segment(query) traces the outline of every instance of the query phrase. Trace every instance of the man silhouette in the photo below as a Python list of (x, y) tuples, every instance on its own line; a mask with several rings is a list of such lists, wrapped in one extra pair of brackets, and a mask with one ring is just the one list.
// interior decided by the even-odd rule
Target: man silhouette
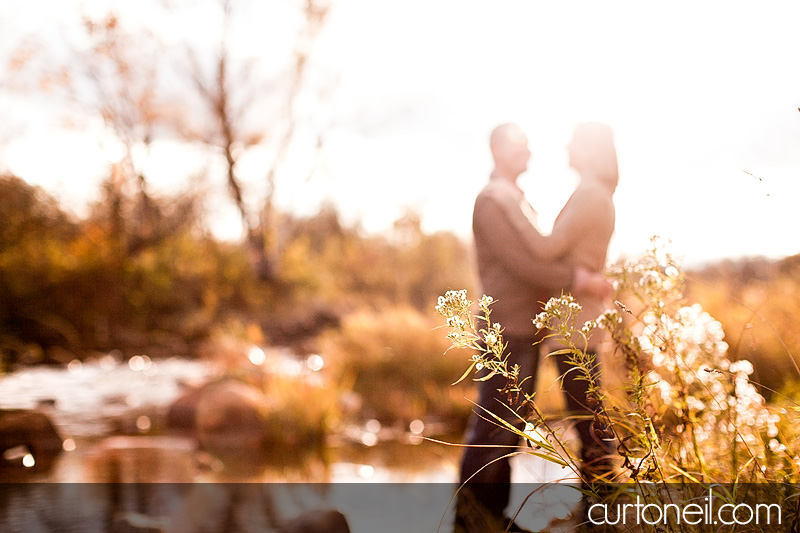
[[(539, 303), (563, 292), (589, 292), (602, 298), (610, 293), (610, 284), (599, 274), (558, 261), (543, 261), (537, 258), (536, 250), (543, 238), (537, 228), (536, 215), (517, 183), (518, 177), (525, 171), (531, 154), (525, 133), (518, 124), (506, 123), (495, 128), (490, 137), (490, 148), (495, 164), (489, 182), (476, 198), (473, 216), (473, 231), (480, 279), (484, 294), (494, 297), (491, 320), (502, 325), (509, 367), (519, 364), (521, 377), (531, 376), (522, 385), (530, 395), (535, 387), (539, 353), (536, 330), (531, 320), (541, 309)], [(463, 485), (458, 494), (454, 532), (525, 531), (504, 516), (510, 493), (510, 466), (508, 458), (503, 458), (519, 440), (516, 434), (499, 426), (484, 409), (522, 428), (521, 420), (507, 409), (508, 398), (499, 392), (506, 383), (501, 375), (479, 383), (479, 406), (470, 418), (467, 431), (465, 452), (462, 460), (460, 481)], [(572, 380), (564, 380), (567, 388)]]

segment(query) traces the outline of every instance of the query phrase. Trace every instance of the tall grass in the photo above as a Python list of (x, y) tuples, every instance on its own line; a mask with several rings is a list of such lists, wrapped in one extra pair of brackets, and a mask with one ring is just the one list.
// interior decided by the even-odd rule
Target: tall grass
[[(507, 367), (501, 325), (491, 321), (492, 297), (484, 295), (478, 302), (478, 316), (464, 291), (451, 291), (439, 298), (437, 309), (446, 319), (452, 346), (471, 348), (465, 380), (472, 370), (488, 369), (491, 374), (506, 377), (506, 389), (518, 412), (531, 413), (525, 420), (527, 429), (520, 429), (487, 411), (484, 416), (494, 419), (498, 425), (516, 433), (530, 445), (520, 450), (568, 467), (583, 481), (586, 493), (609, 498), (608, 486), (633, 488), (654, 503), (667, 503), (675, 498), (694, 498), (699, 489), (715, 486), (727, 487), (720, 504), (741, 498), (744, 487), (760, 486), (759, 497), (774, 498), (772, 503), (783, 503), (787, 490), (795, 507), (797, 500), (790, 485), (800, 480), (800, 441), (798, 437), (798, 405), (790, 402), (779, 405), (767, 403), (750, 378), (754, 368), (748, 360), (730, 360), (721, 324), (684, 297), (685, 278), (678, 260), (671, 255), (664, 244), (654, 237), (651, 249), (640, 259), (621, 262), (609, 270), (616, 289), (614, 306), (592, 321), (576, 324), (580, 303), (569, 295), (550, 299), (532, 322), (560, 345), (559, 353), (565, 354), (577, 379), (588, 381), (587, 404), (595, 407), (593, 429), (596, 436), (614, 442), (613, 469), (601, 478), (586, 479), (572, 447), (540, 407), (537, 396), (525, 394), (519, 385), (528, 377), (520, 375), (518, 367)], [(589, 335), (606, 335), (609, 352), (601, 364), (597, 357), (583, 348)], [(617, 366), (623, 378), (609, 381), (598, 379), (607, 366)], [(667, 531), (693, 531), (701, 528), (673, 522), (662, 524)], [(651, 487), (670, 487), (666, 492)]]
[(346, 316), (339, 328), (327, 332), (320, 340), (320, 347), (331, 367), (331, 372), (344, 383), (352, 383), (352, 389), (361, 400), (363, 417), (375, 418), (388, 423), (407, 423), (415, 419), (434, 417), (448, 421), (465, 420), (470, 407), (464, 398), (472, 394), (467, 383), (459, 387), (449, 387), (458, 378), (462, 370), (458, 357), (440, 357), (448, 344), (436, 329), (437, 323), (435, 316), (424, 314), (409, 307), (390, 307), (379, 310), (363, 309)]

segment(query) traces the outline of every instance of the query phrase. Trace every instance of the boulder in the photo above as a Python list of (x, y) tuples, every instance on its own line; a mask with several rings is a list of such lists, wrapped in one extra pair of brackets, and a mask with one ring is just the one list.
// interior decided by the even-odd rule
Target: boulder
[(256, 483), (202, 483), (191, 485), (186, 493), (172, 510), (164, 522), (170, 524), (169, 533), (193, 533), (199, 531), (267, 531), (278, 533), (350, 533), (347, 521), (341, 512), (331, 509), (309, 509), (301, 514), (284, 517), (276, 498), (283, 488), (282, 484)]
[(196, 416), (197, 408), (204, 391), (204, 387), (189, 387), (171, 403), (168, 409), (166, 417), (166, 422), (168, 429), (181, 431), (196, 435)]
[(109, 533), (163, 533), (167, 530), (160, 519), (155, 519), (148, 516), (136, 513), (125, 513), (116, 515), (111, 522), (109, 529)]
[(341, 512), (332, 509), (330, 510), (318, 510), (307, 512), (287, 522), (281, 530), (284, 533), (350, 533), (350, 529), (347, 521), (345, 517)]
[(264, 394), (256, 388), (243, 382), (232, 379), (228, 379), (210, 384), (204, 387), (197, 404), (195, 420), (200, 441), (202, 446), (212, 452), (232, 449), (257, 450), (261, 449), (268, 435), (268, 403)]
[(225, 444), (226, 437), (230, 440), (230, 445), (249, 446), (261, 443), (266, 435), (268, 406), (267, 398), (260, 390), (244, 382), (234, 379), (225, 379), (197, 387), (189, 388), (171, 403), (167, 411), (166, 420), (168, 430), (191, 434), (203, 442), (209, 439), (221, 445)]
[(24, 445), (35, 458), (56, 455), (62, 451), (63, 441), (48, 416), (44, 413), (34, 410), (0, 410), (0, 457), (7, 450)]

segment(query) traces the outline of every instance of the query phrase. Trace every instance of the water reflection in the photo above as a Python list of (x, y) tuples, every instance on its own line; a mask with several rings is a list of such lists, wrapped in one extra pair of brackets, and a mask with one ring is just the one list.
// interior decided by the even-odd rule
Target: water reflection
[[(174, 358), (155, 361), (144, 355), (137, 355), (124, 362), (119, 353), (111, 353), (92, 361), (71, 363), (65, 368), (40, 367), (26, 368), (0, 377), (0, 409), (38, 409), (49, 416), (63, 439), (59, 453), (46, 458), (21, 447), (12, 450), (6, 458), (17, 463), (19, 468), (2, 472), (2, 481), (16, 480), (71, 482), (181, 482), (208, 481), (325, 482), (358, 481), (373, 479), (400, 481), (411, 479), (453, 481), (459, 453), (457, 449), (424, 442), (422, 437), (427, 428), (422, 420), (414, 420), (408, 428), (386, 427), (375, 419), (348, 426), (327, 440), (327, 445), (312, 443), (292, 447), (248, 445), (246, 436), (240, 433), (213, 435), (166, 432), (167, 409), (182, 392), (186, 384), (199, 384), (213, 379), (220, 370), (209, 363)], [(254, 364), (261, 360), (262, 353), (270, 371), (306, 376), (315, 375), (324, 367), (324, 359), (315, 353), (301, 360), (278, 350), (254, 349), (248, 355)]]
[[(51, 473), (45, 477), (31, 477), (27, 481), (60, 481), (55, 484), (0, 485), (0, 530), (4, 532), (53, 531), (138, 531), (159, 532), (198, 531), (219, 532), (246, 531), (292, 531), (287, 524), (324, 521), (323, 525), (298, 531), (337, 531), (343, 516), (328, 509), (341, 509), (354, 531), (407, 531), (409, 511), (420, 524), (413, 531), (436, 531), (453, 491), (456, 454), (444, 457), (440, 446), (427, 442), (415, 447), (396, 443), (381, 443), (372, 447), (343, 443), (337, 446), (312, 449), (266, 449), (244, 453), (241, 449), (216, 449), (213, 454), (199, 449), (195, 440), (186, 437), (164, 436), (119, 436), (74, 439), (74, 451), (62, 453)], [(415, 482), (416, 489), (410, 491), (398, 482)]]
[(120, 428), (121, 419), (133, 409), (138, 409), (148, 416), (166, 407), (180, 392), (185, 384), (201, 384), (220, 371), (216, 366), (206, 362), (189, 361), (178, 358), (165, 359), (157, 363), (144, 356), (133, 356), (126, 365), (110, 354), (99, 359), (82, 363), (73, 360), (66, 368), (44, 367), (24, 368), (0, 377), (0, 409), (40, 409), (46, 412), (62, 435), (67, 437), (104, 436)]
[[(206, 383), (218, 375), (219, 369), (206, 363), (175, 358), (156, 361), (142, 354), (124, 363), (118, 355), (110, 354), (94, 361), (71, 364), (61, 369), (41, 367), (25, 369), (0, 377), (0, 409), (37, 409), (52, 419), (63, 440), (53, 453), (40, 453), (23, 443), (6, 449), (2, 460), (14, 466), (0, 470), (0, 482), (56, 482), (55, 487), (13, 485), (0, 489), (0, 531), (166, 531), (164, 524), (178, 524), (190, 531), (200, 516), (210, 531), (235, 531), (227, 526), (236, 518), (250, 525), (278, 524), (287, 517), (337, 517), (314, 511), (332, 506), (347, 511), (355, 531), (392, 531), (387, 523), (397, 519), (397, 531), (437, 531), (440, 520), (446, 520), (462, 449), (425, 440), (425, 435), (441, 435), (446, 426), (433, 420), (414, 420), (405, 427), (385, 425), (374, 419), (344, 425), (322, 442), (299, 442), (295, 445), (265, 445), (263, 439), (251, 438), (237, 425), (237, 432), (167, 431), (167, 409), (188, 385)], [(275, 351), (251, 350), (248, 359), (268, 372), (316, 378), (325, 364), (321, 355), (298, 359)], [(526, 516), (536, 524), (570, 511), (571, 499), (560, 505), (543, 496), (527, 507), (536, 511)], [(564, 472), (553, 472), (551, 465), (530, 461), (513, 469), (541, 482), (561, 478)], [(517, 501), (526, 501), (527, 489), (515, 488)], [(441, 437), (444, 442), (459, 442), (460, 434)], [(419, 526), (408, 530), (410, 516), (419, 521)], [(355, 485), (377, 487), (371, 490), (351, 488)], [(241, 488), (254, 483), (263, 489)]]
[(173, 436), (117, 436), (101, 438), (76, 438), (68, 447), (72, 451), (65, 451), (50, 462), (47, 468), (38, 464), (24, 473), (20, 469), (0, 471), (2, 481), (95, 482), (230, 482), (295, 483), (414, 482), (449, 483), (457, 479), (457, 465), (461, 450), (426, 441), (414, 446), (399, 442), (381, 442), (372, 447), (344, 442), (334, 446), (303, 448), (270, 448), (250, 450), (235, 447), (204, 450), (192, 438)]

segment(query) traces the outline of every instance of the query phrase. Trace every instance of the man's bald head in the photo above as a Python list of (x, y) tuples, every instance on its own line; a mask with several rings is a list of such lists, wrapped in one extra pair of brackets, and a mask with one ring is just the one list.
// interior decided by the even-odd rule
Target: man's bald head
[(515, 123), (504, 123), (495, 127), (490, 136), (490, 147), (493, 152), (498, 148), (501, 148), (506, 143), (525, 139), (525, 135), (521, 127)]
[(521, 127), (514, 123), (505, 123), (495, 127), (490, 136), (490, 147), (495, 163), (495, 172), (506, 178), (514, 180), (527, 169), (527, 163), (530, 156), (527, 137)]

